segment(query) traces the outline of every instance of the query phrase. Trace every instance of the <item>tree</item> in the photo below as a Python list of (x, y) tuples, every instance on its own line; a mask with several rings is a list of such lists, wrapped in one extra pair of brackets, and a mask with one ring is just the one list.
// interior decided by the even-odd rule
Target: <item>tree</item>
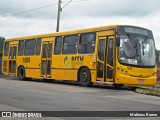
[(5, 38), (0, 36), (0, 56), (2, 56), (2, 51)]

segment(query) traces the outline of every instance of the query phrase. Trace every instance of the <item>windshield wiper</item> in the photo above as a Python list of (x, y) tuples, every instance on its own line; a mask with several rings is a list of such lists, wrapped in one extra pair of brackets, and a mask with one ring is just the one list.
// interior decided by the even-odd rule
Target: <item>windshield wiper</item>
[(131, 42), (133, 47), (136, 48), (138, 47), (134, 44), (135, 42), (135, 41), (128, 33), (127, 35), (128, 37)]
[(148, 37), (147, 35), (142, 43), (143, 56), (144, 56), (144, 43), (148, 38)]
[(136, 51), (136, 55), (140, 56), (138, 54), (138, 49), (136, 41), (128, 34), (127, 35), (132, 45), (135, 49)]

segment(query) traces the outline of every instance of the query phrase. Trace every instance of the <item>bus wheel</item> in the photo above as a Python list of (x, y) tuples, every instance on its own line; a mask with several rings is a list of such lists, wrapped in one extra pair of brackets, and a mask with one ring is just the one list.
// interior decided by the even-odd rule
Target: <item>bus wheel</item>
[(45, 79), (44, 77), (43, 82), (52, 83), (54, 81), (51, 79)]
[(79, 81), (82, 86), (87, 87), (92, 85), (90, 72), (88, 68), (82, 68), (79, 74)]
[(25, 68), (22, 66), (20, 66), (18, 70), (18, 78), (21, 80), (25, 80)]
[(31, 78), (26, 78), (25, 76), (25, 80), (29, 81), (33, 79)]
[(114, 84), (112, 85), (116, 88), (120, 88), (124, 86), (123, 84)]

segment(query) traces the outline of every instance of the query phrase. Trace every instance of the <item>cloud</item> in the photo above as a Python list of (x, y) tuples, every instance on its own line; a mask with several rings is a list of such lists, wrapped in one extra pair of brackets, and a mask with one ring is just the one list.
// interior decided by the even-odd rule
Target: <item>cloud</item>
[[(49, 5), (57, 3), (59, 1), (55, 0), (51, 1), (52, 0), (1, 0), (0, 9), (1, 7), (0, 15), (3, 16), (9, 15), (15, 13), (17, 13), (30, 10), (37, 8), (38, 8)], [(51, 6), (47, 8), (42, 9), (31, 12), (26, 13), (24, 14), (16, 15), (16, 17), (27, 19), (25, 18), (47, 18), (45, 19), (52, 18), (56, 18), (57, 10), (57, 5), (53, 6)]]
[(160, 5), (160, 1), (158, 0), (150, 1), (152, 0), (91, 0), (88, 2), (83, 2), (75, 3), (71, 3), (68, 8), (67, 8), (63, 11), (65, 15), (64, 17), (79, 16), (85, 16), (100, 17), (109, 16), (107, 17), (114, 16), (120, 16), (137, 17), (141, 17), (146, 16), (150, 14), (154, 13), (160, 10), (159, 3)]
[(5, 36), (6, 38), (11, 37), (26, 36), (30, 35), (39, 34), (50, 32), (55, 30), (55, 25), (56, 21), (51, 19), (43, 19), (39, 20), (30, 18), (31, 19), (22, 19), (10, 16), (11, 17), (4, 18), (0, 18), (0, 24), (1, 28), (3, 28), (1, 32), (1, 35)]
[[(80, 16), (103, 17), (106, 16), (110, 17), (111, 16), (119, 16), (138, 17), (142, 17), (156, 12), (160, 10), (159, 6), (160, 2), (159, 0), (90, 0), (88, 1), (72, 2), (67, 6), (63, 9), (62, 14), (63, 14), (62, 19), (64, 19), (70, 17), (70, 18)], [(57, 3), (59, 1), (57, 0), (52, 0), (54, 1), (48, 0), (1, 0), (0, 9), (1, 7), (0, 15), (7, 15), (11, 13), (15, 13), (24, 11), (37, 8), (51, 4)], [(53, 18), (55, 19), (57, 14), (57, 5), (53, 6), (36, 11), (19, 15), (15, 16), (17, 17), (28, 18), (34, 17), (32, 18), (44, 18), (48, 19)], [(68, 0), (62, 0), (62, 7), (65, 5)], [(74, 0), (72, 1), (76, 1), (78, 0)]]

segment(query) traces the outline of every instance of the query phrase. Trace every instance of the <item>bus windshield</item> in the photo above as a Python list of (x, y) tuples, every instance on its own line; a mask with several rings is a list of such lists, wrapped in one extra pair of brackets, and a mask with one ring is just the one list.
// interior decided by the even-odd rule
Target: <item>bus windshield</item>
[(150, 38), (146, 37), (139, 36), (135, 36), (128, 34), (124, 34), (126, 35), (120, 35), (120, 39), (119, 54), (119, 60), (123, 65), (123, 63), (125, 64), (139, 66), (144, 67), (151, 66), (155, 66), (156, 61), (155, 54), (155, 49), (154, 40)]

